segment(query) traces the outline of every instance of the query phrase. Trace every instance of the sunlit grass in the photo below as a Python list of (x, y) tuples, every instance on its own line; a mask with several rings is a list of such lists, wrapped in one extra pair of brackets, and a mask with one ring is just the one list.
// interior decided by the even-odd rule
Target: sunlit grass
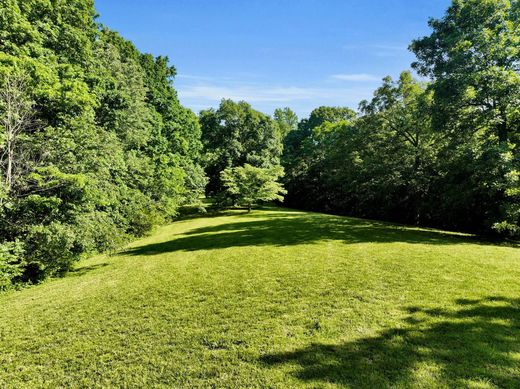
[(133, 244), (118, 256), (100, 256), (80, 263), (75, 273), (23, 291), (0, 296), (0, 387), (91, 387), (95, 386), (166, 387), (335, 387), (518, 387), (520, 378), (520, 249), (483, 243), (471, 237), (319, 214), (270, 209), (251, 213), (233, 212), (220, 216), (184, 220), (159, 229), (151, 236)]

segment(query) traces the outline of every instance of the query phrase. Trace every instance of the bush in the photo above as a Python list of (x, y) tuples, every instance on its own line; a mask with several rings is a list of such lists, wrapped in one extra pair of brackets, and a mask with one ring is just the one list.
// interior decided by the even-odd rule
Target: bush
[(75, 244), (79, 252), (90, 254), (102, 252), (113, 252), (123, 244), (127, 240), (127, 236), (115, 223), (107, 212), (94, 211), (90, 213), (78, 215), (75, 221), (74, 230), (77, 231)]
[(125, 226), (125, 232), (136, 237), (141, 237), (146, 235), (153, 227), (155, 225), (161, 224), (164, 220), (159, 212), (155, 203), (140, 192), (132, 191), (128, 197), (124, 200), (121, 208), (121, 212), (124, 218)]
[(11, 288), (16, 280), (23, 274), (22, 259), (24, 252), (22, 242), (14, 241), (16, 242), (8, 242), (0, 244), (0, 291), (6, 290)]
[(35, 281), (43, 277), (58, 275), (70, 270), (74, 262), (79, 259), (80, 252), (76, 244), (76, 237), (74, 231), (69, 225), (54, 222), (46, 226), (40, 225), (31, 227), (27, 236), (26, 243), (27, 251), (26, 249), (27, 264), (25, 271), (24, 278), (29, 281)]

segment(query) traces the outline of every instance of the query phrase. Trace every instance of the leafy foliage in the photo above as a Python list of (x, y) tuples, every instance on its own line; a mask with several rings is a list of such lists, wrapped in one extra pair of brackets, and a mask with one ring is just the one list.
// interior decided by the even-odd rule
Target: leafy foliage
[(154, 225), (170, 220), (186, 209), (200, 209), (203, 194), (249, 207), (259, 201), (282, 200), (295, 207), (514, 237), (520, 235), (520, 2), (507, 0), (454, 0), (442, 19), (430, 21), (431, 35), (413, 41), (410, 47), (418, 58), (412, 67), (430, 82), (415, 81), (410, 72), (403, 72), (397, 81), (386, 77), (370, 101), (361, 101), (359, 113), (345, 107), (318, 107), (301, 122), (290, 108), (275, 110), (273, 118), (254, 110), (248, 103), (222, 100), (219, 108), (202, 111), (198, 117), (180, 104), (172, 82), (177, 72), (167, 59), (140, 53), (131, 42), (97, 22), (93, 0), (50, 1), (44, 0), (0, 0), (0, 289), (19, 281), (36, 282), (44, 277), (61, 274), (85, 253), (113, 250), (130, 238), (145, 235)]
[(244, 102), (234, 102), (230, 100), (223, 100), (218, 110), (209, 109), (200, 113), (200, 121), (202, 129), (202, 139), (204, 144), (205, 164), (205, 170), (209, 180), (206, 193), (218, 197), (224, 190), (220, 174), (227, 168), (242, 166), (246, 164), (257, 167), (268, 168), (279, 165), (282, 148), (280, 129), (276, 122), (266, 115), (252, 109), (250, 105)]
[(520, 233), (520, 132), (520, 33), (520, 10), (518, 2), (505, 0), (455, 0), (443, 19), (429, 21), (433, 31), (431, 35), (414, 41), (410, 47), (418, 57), (413, 66), (421, 75), (431, 78), (431, 83), (422, 83), (413, 79), (409, 72), (403, 72), (397, 82), (387, 76), (371, 100), (360, 103), (360, 117), (356, 118), (345, 110), (323, 107), (316, 110), (285, 138), (282, 161), (286, 171), (287, 204), (297, 207), (448, 228), (513, 237)]
[(23, 269), (23, 263), (22, 265), (24, 251), (21, 243), (17, 241), (13, 242), (10, 242), (0, 245), (0, 291), (10, 289), (13, 285), (13, 281), (22, 275)]
[(276, 166), (269, 168), (259, 168), (246, 164), (242, 167), (228, 168), (221, 172), (221, 179), (223, 184), (226, 189), (225, 193), (232, 203), (244, 206), (250, 211), (253, 205), (259, 202), (278, 201), (283, 201), (283, 196), (286, 192), (277, 180), (283, 175), (283, 170), (280, 166)]
[(273, 117), (279, 127), (282, 138), (284, 138), (291, 132), (297, 130), (298, 126), (298, 118), (295, 112), (290, 109), (288, 106), (283, 109), (278, 108), (274, 112)]
[[(155, 225), (176, 216), (182, 206), (197, 203), (206, 183), (200, 163), (201, 132), (196, 115), (180, 105), (172, 85), (175, 70), (164, 57), (155, 58), (141, 53), (130, 43), (111, 30), (97, 23), (93, 1), (76, 0), (64, 2), (33, 0), (0, 0), (0, 117), (3, 123), (0, 134), (0, 172), (2, 176), (0, 191), (0, 244), (10, 256), (0, 267), (0, 277), (36, 281), (46, 276), (63, 273), (84, 253), (112, 250), (130, 237), (144, 235)], [(17, 263), (17, 273), (6, 269), (6, 264)]]

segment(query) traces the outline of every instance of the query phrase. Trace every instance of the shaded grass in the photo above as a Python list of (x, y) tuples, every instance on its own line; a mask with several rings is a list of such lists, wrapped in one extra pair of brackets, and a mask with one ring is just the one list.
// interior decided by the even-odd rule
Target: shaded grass
[(313, 243), (325, 240), (330, 240), (347, 244), (368, 242), (377, 243), (389, 243), (394, 242), (444, 245), (469, 243), (478, 244), (484, 243), (469, 235), (443, 232), (431, 229), (425, 229), (394, 225), (360, 219), (340, 217), (314, 213), (303, 214), (299, 213), (287, 213), (285, 217), (278, 217), (256, 220), (254, 215), (247, 218), (243, 221), (233, 222), (220, 225), (197, 228), (186, 233), (178, 239), (135, 247), (122, 253), (122, 255), (154, 255), (176, 251), (191, 251), (207, 249), (219, 249), (233, 247), (260, 246), (287, 246)]
[(489, 245), (469, 236), (326, 215), (273, 209), (248, 213), (231, 212), (220, 216), (185, 220), (157, 230), (154, 235), (131, 245), (118, 256), (102, 256), (83, 262), (70, 276), (19, 292), (0, 296), (0, 387), (91, 387), (95, 386), (218, 387), (520, 387), (520, 255), (518, 248)]
[[(304, 381), (320, 381), (356, 387), (415, 386), (445, 384), (450, 387), (490, 387), (494, 386), (516, 388), (520, 387), (519, 364), (520, 299), (513, 299), (497, 296), (466, 302), (457, 299), (455, 308), (445, 309), (425, 309), (410, 306), (407, 310), (409, 314), (402, 326), (381, 331), (377, 336), (365, 337), (340, 344), (317, 343), (292, 351), (264, 355), (261, 359), (268, 365), (291, 363), (300, 366), (295, 376)], [(431, 377), (424, 379), (425, 374)]]

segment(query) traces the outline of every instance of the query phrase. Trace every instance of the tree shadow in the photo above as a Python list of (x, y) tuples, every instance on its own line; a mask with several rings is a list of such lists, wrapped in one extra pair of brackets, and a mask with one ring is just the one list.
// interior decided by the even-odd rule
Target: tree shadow
[(317, 214), (303, 214), (295, 212), (289, 212), (281, 214), (272, 213), (267, 216), (261, 214), (243, 215), (247, 220), (194, 229), (170, 241), (151, 244), (130, 249), (121, 254), (126, 255), (155, 255), (168, 252), (205, 250), (247, 246), (286, 246), (311, 243), (328, 240), (339, 241), (346, 243), (383, 242), (397, 242), (446, 245), (450, 244), (471, 243), (483, 243), (472, 237), (440, 232), (440, 231), (415, 228), (366, 220)]
[(92, 271), (108, 266), (108, 263), (100, 263), (94, 265), (84, 266), (79, 268), (73, 269), (68, 271), (67, 276), (78, 277), (82, 276)]
[(317, 344), (295, 351), (264, 355), (260, 360), (268, 366), (284, 364), (297, 365), (295, 376), (304, 382), (324, 382), (359, 388), (412, 387), (418, 386), (417, 371), (420, 367), (434, 369), (433, 377), (427, 384), (440, 384), (449, 387), (463, 387), (485, 383), (506, 388), (520, 388), (520, 363), (518, 356), (520, 349), (520, 300), (502, 297), (491, 297), (478, 300), (457, 300), (457, 308), (452, 310), (411, 307), (407, 309), (408, 315), (402, 328), (389, 329), (376, 336), (337, 345)]

